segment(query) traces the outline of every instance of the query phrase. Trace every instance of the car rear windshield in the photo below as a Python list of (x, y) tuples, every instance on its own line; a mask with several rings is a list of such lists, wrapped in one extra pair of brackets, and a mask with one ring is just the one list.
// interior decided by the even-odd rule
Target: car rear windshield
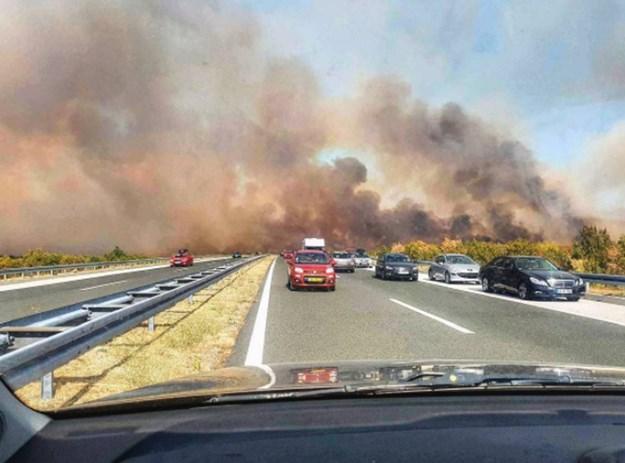
[(552, 263), (545, 259), (539, 258), (517, 258), (515, 261), (518, 269), (523, 270), (543, 270), (552, 271), (558, 269)]
[(335, 253), (332, 255), (336, 258), (345, 259), (351, 258), (352, 256), (351, 254), (347, 253)]
[(389, 255), (386, 257), (386, 261), (389, 262), (409, 262), (409, 260), (407, 256), (401, 255)]
[(468, 257), (466, 256), (447, 256), (447, 263), (452, 264), (474, 264), (475, 262)]
[(328, 263), (328, 255), (321, 253), (297, 253), (295, 259), (296, 263), (303, 264), (324, 264)]

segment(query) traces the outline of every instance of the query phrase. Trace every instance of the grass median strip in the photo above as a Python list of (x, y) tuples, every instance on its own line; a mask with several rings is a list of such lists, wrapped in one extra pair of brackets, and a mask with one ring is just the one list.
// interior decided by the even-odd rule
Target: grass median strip
[(209, 371), (223, 366), (229, 357), (249, 311), (259, 294), (259, 290), (272, 258), (267, 257), (238, 271), (156, 316), (156, 331), (149, 333), (145, 323), (105, 344), (97, 347), (55, 371), (55, 398), (46, 401), (40, 400), (40, 382), (34, 382), (20, 389), (16, 393), (21, 400), (36, 409), (49, 410), (86, 402), (109, 395), (153, 384)]

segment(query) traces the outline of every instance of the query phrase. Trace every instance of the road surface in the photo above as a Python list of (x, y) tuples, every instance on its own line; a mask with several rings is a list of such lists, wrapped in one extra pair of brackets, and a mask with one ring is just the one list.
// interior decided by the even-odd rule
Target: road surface
[[(102, 275), (97, 273), (81, 276), (79, 280), (74, 280), (70, 277), (56, 278), (52, 281), (39, 280), (10, 285), (11, 289), (7, 290), (8, 286), (0, 286), (0, 323), (22, 317), (112, 294), (117, 293), (169, 279), (177, 278), (221, 265), (225, 260), (217, 261), (200, 262), (191, 267), (179, 267), (175, 268), (165, 267), (112, 271)], [(35, 286), (43, 282), (54, 283), (41, 286)]]
[[(625, 365), (625, 307), (587, 300), (576, 302), (558, 301), (525, 303), (513, 297), (483, 294), (478, 286), (454, 285), (427, 281), (427, 276), (422, 275), (420, 282), (386, 281), (375, 279), (370, 270), (357, 270), (355, 274), (341, 273), (335, 292), (291, 291), (286, 288), (286, 266), (281, 259), (277, 259), (271, 280), (267, 283), (258, 308), (251, 314), (239, 340), (236, 357), (231, 363), (264, 364), (291, 362), (329, 362), (341, 360), (385, 359), (400, 360), (442, 359), (546, 362), (613, 365)], [(247, 351), (247, 358), (240, 354)]]

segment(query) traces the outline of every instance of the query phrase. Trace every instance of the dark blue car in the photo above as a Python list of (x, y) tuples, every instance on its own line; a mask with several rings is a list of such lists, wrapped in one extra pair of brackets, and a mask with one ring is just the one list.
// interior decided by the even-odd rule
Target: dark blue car
[(495, 291), (512, 293), (517, 295), (522, 299), (548, 299), (565, 298), (572, 301), (576, 301), (585, 294), (585, 285), (582, 279), (570, 273), (561, 270), (547, 259), (535, 256), (504, 256), (495, 259), (481, 269), (479, 276), (483, 290), (487, 292)]

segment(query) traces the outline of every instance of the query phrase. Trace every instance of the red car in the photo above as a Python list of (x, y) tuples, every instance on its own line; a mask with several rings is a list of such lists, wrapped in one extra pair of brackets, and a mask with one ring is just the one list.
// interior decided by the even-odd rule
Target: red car
[(288, 289), (295, 290), (302, 288), (323, 288), (330, 291), (335, 291), (336, 278), (333, 259), (324, 251), (316, 250), (301, 250), (294, 253), (293, 258), (287, 261), (288, 267)]
[(171, 267), (181, 266), (185, 267), (189, 266), (193, 266), (194, 262), (194, 259), (191, 253), (186, 249), (180, 249), (175, 255), (171, 257), (170, 262)]

